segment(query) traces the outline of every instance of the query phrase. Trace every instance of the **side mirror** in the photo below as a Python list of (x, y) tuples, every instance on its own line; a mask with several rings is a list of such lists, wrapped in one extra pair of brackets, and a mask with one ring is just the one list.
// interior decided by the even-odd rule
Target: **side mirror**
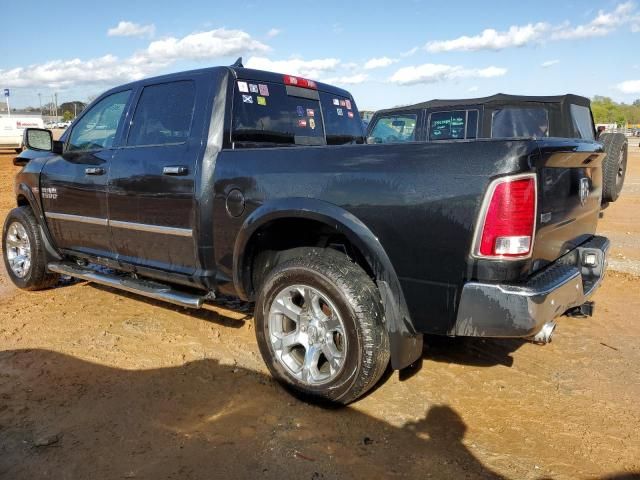
[(24, 133), (23, 143), (26, 147), (26, 148), (38, 151), (53, 151), (53, 139), (51, 131), (43, 129), (33, 128), (27, 128)]

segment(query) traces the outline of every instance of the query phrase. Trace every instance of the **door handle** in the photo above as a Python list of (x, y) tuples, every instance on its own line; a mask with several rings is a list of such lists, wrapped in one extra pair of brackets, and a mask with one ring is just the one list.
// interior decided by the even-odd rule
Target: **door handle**
[(102, 175), (105, 173), (105, 169), (100, 167), (87, 167), (89, 168), (85, 168), (85, 174), (88, 175)]
[(188, 168), (185, 166), (166, 166), (164, 167), (163, 168), (163, 175), (183, 176), (188, 174)]

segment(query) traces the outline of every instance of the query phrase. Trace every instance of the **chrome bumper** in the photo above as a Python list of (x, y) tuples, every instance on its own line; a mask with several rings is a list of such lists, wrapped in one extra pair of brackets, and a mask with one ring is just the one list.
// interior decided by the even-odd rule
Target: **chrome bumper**
[[(530, 337), (539, 332), (543, 325), (571, 309), (581, 305), (595, 292), (604, 277), (607, 266), (607, 257), (610, 244), (608, 239), (596, 236), (532, 277), (524, 284), (506, 285), (470, 282), (463, 286), (456, 322), (450, 334), (460, 336), (503, 337)], [(584, 265), (587, 259), (594, 260), (591, 265)]]

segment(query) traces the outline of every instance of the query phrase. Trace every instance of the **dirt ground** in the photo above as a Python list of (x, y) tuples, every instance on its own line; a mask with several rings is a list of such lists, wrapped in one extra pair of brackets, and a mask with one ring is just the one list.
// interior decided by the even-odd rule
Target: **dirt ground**
[[(32, 293), (15, 290), (3, 272), (0, 278), (0, 479), (166, 479), (257, 478), (289, 479), (378, 478), (502, 478), (525, 479), (558, 478), (640, 478), (640, 276), (640, 231), (640, 148), (631, 148), (629, 176), (621, 200), (606, 210), (599, 229), (614, 241), (611, 270), (595, 299), (598, 305), (593, 319), (561, 318), (553, 342), (545, 347), (517, 340), (426, 339), (422, 368), (409, 375), (390, 374), (376, 390), (350, 407), (339, 409), (306, 404), (287, 393), (270, 378), (257, 351), (250, 310), (242, 303), (224, 302), (193, 312), (85, 283), (68, 282), (50, 291)], [(12, 183), (18, 169), (11, 164), (12, 154), (0, 154), (0, 218), (14, 205)]]

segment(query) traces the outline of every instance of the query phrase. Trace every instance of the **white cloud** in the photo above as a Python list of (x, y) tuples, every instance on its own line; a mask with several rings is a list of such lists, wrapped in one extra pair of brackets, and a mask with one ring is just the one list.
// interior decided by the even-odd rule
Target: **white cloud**
[(56, 60), (40, 64), (6, 70), (0, 70), (0, 84), (15, 87), (28, 87), (45, 86), (53, 88), (68, 87), (83, 84), (118, 84), (142, 78), (149, 75), (156, 68), (152, 62), (134, 62), (130, 59), (122, 61), (115, 56), (110, 54), (101, 57), (84, 61), (79, 59), (65, 60)]
[(633, 32), (640, 31), (640, 16), (636, 12), (636, 4), (630, 1), (616, 5), (614, 10), (607, 12), (601, 10), (594, 19), (585, 24), (573, 26), (568, 22), (558, 25), (552, 25), (546, 22), (530, 23), (526, 25), (514, 25), (504, 32), (489, 28), (474, 36), (463, 36), (453, 39), (428, 42), (424, 47), (428, 52), (435, 53), (458, 51), (498, 50), (515, 47), (520, 47), (549, 40), (554, 41), (578, 39), (608, 35), (622, 26), (629, 24)]
[[(606, 36), (621, 26), (634, 20), (635, 4), (630, 1), (618, 5), (612, 12), (607, 13), (601, 10), (599, 11), (597, 16), (589, 23), (571, 28), (572, 27), (560, 27), (550, 36), (554, 40), (567, 40)], [(632, 30), (635, 26), (636, 25), (632, 25)]]
[(398, 60), (387, 57), (381, 57), (377, 58), (372, 58), (364, 64), (364, 69), (370, 70), (371, 69), (383, 68), (391, 65), (394, 63), (398, 62)]
[(623, 93), (628, 94), (635, 94), (640, 93), (640, 80), (630, 80), (619, 83), (616, 88)]
[(490, 78), (503, 76), (507, 73), (507, 69), (493, 66), (481, 69), (470, 69), (459, 66), (440, 64), (433, 64), (429, 63), (423, 65), (404, 67), (396, 71), (390, 79), (391, 82), (401, 85), (410, 85), (422, 83), (435, 83), (443, 81), (464, 78)]
[(470, 93), (477, 92), (479, 89), (479, 87), (477, 86), (472, 86), (466, 90)]
[(552, 60), (551, 60), (543, 62), (541, 65), (542, 68), (549, 68), (556, 65), (560, 63), (560, 61), (556, 59)]
[(120, 21), (116, 27), (111, 28), (107, 31), (108, 36), (123, 36), (127, 37), (134, 36), (153, 36), (155, 32), (155, 25), (153, 24), (143, 25), (127, 21)]
[(143, 54), (150, 58), (165, 61), (182, 60), (186, 59), (195, 60), (203, 60), (226, 56), (238, 55), (244, 52), (255, 52), (264, 53), (270, 50), (268, 46), (253, 38), (246, 32), (239, 30), (229, 30), (222, 28), (209, 31), (194, 33), (181, 38), (170, 37), (152, 42)]
[(419, 47), (414, 47), (402, 53), (399, 55), (402, 57), (408, 57), (414, 55), (419, 49)]
[(361, 74), (356, 74), (349, 76), (344, 76), (329, 78), (322, 80), (326, 83), (338, 85), (351, 85), (360, 84), (364, 82), (368, 79), (368, 74), (359, 73)]
[(276, 28), (271, 28), (267, 33), (267, 38), (273, 38), (277, 36), (282, 32), (280, 29)]
[(305, 60), (297, 58), (293, 58), (288, 60), (273, 60), (263, 57), (250, 57), (246, 64), (248, 68), (264, 70), (305, 77), (312, 79), (316, 79), (323, 78), (329, 72), (334, 71), (340, 64), (340, 60), (335, 58), (330, 58), (310, 60)]
[(149, 43), (147, 49), (135, 53), (129, 57), (122, 59), (110, 54), (87, 60), (76, 59), (66, 60), (55, 60), (44, 63), (10, 69), (0, 69), (0, 85), (7, 87), (47, 87), (56, 88), (90, 84), (103, 85), (114, 85), (143, 78), (151, 75), (179, 60), (187, 59), (196, 60), (212, 60), (220, 57), (233, 56), (248, 52), (269, 52), (268, 46), (254, 39), (246, 32), (238, 30), (217, 29), (210, 31), (191, 34), (179, 39), (171, 37)]
[(547, 23), (538, 23), (522, 26), (511, 26), (507, 32), (499, 32), (494, 29), (486, 29), (480, 35), (472, 36), (464, 36), (451, 40), (428, 42), (425, 48), (428, 52), (435, 53), (457, 51), (499, 50), (511, 47), (521, 47), (533, 41), (539, 40), (550, 28)]

